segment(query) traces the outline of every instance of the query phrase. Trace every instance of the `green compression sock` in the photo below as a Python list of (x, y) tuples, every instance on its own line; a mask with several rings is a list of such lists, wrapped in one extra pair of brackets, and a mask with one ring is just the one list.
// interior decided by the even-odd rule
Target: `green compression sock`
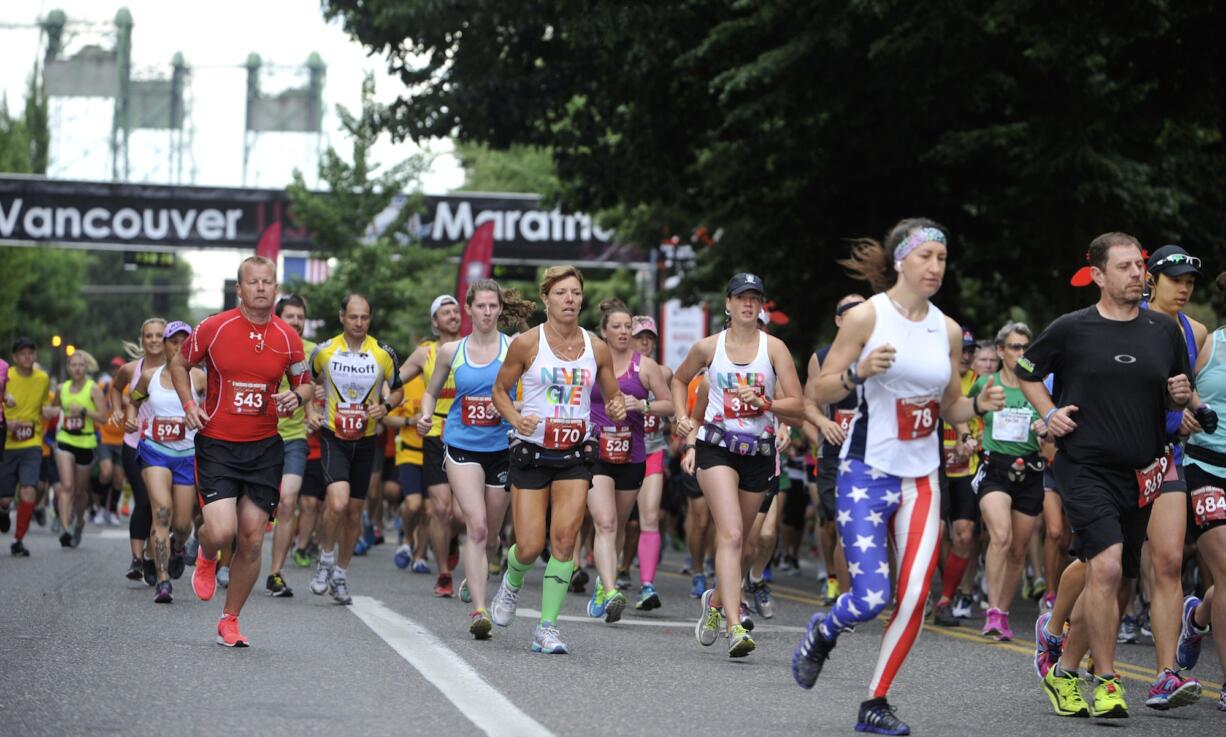
[(560, 561), (556, 557), (551, 557), (546, 567), (542, 587), (541, 621), (555, 623), (563, 605), (570, 583), (574, 567), (573, 560)]
[(517, 545), (513, 545), (508, 552), (507, 560), (508, 564), (507, 579), (512, 586), (519, 588), (523, 586), (525, 574), (532, 569), (534, 561), (525, 564), (518, 561)]

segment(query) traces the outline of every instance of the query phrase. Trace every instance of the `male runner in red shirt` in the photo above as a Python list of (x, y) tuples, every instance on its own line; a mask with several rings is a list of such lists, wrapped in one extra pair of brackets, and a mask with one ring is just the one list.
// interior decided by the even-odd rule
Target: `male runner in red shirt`
[[(272, 313), (277, 291), (275, 263), (257, 255), (244, 260), (238, 270), (239, 307), (205, 318), (170, 364), (175, 389), (183, 403), (187, 428), (200, 430), (195, 437), (197, 484), (205, 523), (198, 533), (200, 550), (192, 581), (197, 597), (207, 602), (216, 590), (217, 551), (237, 537), (225, 607), (218, 625), (217, 643), (229, 647), (248, 647), (250, 641), (240, 633), (237, 618), (259, 575), (265, 526), (278, 503), (284, 447), (277, 429), (278, 414), (287, 415), (310, 402), (313, 394), (301, 339), (295, 330)], [(188, 369), (203, 364), (209, 380), (203, 408), (192, 401)], [(282, 376), (289, 378), (290, 389), (277, 393)]]

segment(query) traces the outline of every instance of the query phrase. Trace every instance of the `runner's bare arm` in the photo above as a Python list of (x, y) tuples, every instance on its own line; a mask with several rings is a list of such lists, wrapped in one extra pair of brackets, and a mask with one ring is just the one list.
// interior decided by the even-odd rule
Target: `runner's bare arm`
[(400, 377), (402, 384), (411, 381), (422, 373), (428, 357), (428, 345), (419, 345), (400, 368)]
[(973, 400), (963, 395), (959, 365), (962, 347), (962, 328), (950, 318), (946, 317), (946, 326), (949, 339), (950, 351), (949, 356), (951, 368), (950, 378), (942, 397), (941, 406), (941, 417), (951, 424), (965, 423), (986, 412), (998, 410), (1004, 406), (1005, 394), (1003, 387), (995, 385), (994, 376), (989, 378), (980, 392)]
[(199, 430), (208, 420), (210, 416), (194, 400), (189, 370), (191, 367), (184, 355), (184, 350), (179, 350), (173, 357), (168, 365), (171, 375), (172, 383), (184, 409), (186, 426), (190, 429)]
[(123, 389), (130, 381), (135, 362), (129, 362), (120, 367), (108, 386), (108, 405), (111, 415), (109, 422), (113, 424), (122, 425), (124, 420), (123, 403)]
[(775, 398), (771, 401), (770, 412), (789, 424), (800, 426), (805, 418), (803, 391), (793, 359), (790, 352), (781, 340), (773, 336), (768, 336), (768, 354), (776, 374)]
[[(431, 380), (423, 395), (421, 405), (422, 409), (420, 418), (417, 423), (418, 432), (424, 437), (430, 430), (433, 423), (433, 415), (437, 399), (451, 373), (450, 368), (446, 371), (437, 370), (431, 375)], [(439, 348), (435, 365), (450, 367), (456, 350), (458, 346), (458, 340), (446, 344)]]
[[(844, 313), (843, 322), (821, 368), (817, 379), (813, 381), (808, 396), (809, 401), (820, 406), (839, 402), (856, 388), (847, 371), (861, 354), (873, 330), (876, 313), (871, 304), (860, 304)], [(886, 370), (893, 359), (893, 348), (887, 345), (877, 347), (863, 362), (856, 366), (856, 375), (862, 381)]]
[(596, 379), (600, 386), (608, 417), (615, 422), (621, 422), (625, 419), (626, 405), (616, 375), (610, 350), (604, 341), (592, 336), (592, 343), (597, 365), (597, 374)]
[(107, 408), (104, 395), (102, 390), (96, 383), (91, 389), (91, 400), (96, 409), (93, 411), (87, 411), (86, 414), (97, 423), (105, 423), (108, 418)]
[(531, 435), (542, 418), (534, 414), (522, 416), (509, 395), (515, 388), (520, 378), (531, 364), (535, 357), (541, 332), (534, 330), (521, 335), (511, 343), (492, 388), (492, 397), (496, 410), (523, 436)]
[(671, 383), (672, 395), (681, 398), (674, 406), (674, 433), (681, 437), (687, 437), (695, 427), (692, 419), (686, 415), (686, 400), (689, 383), (698, 372), (709, 365), (719, 336), (708, 336), (693, 345), (685, 358), (674, 374)]
[(655, 399), (651, 401), (651, 415), (663, 417), (671, 417), (674, 411), (674, 406), (670, 384), (666, 376), (666, 369), (649, 357), (643, 357), (640, 367), (640, 374), (646, 389), (654, 395)]

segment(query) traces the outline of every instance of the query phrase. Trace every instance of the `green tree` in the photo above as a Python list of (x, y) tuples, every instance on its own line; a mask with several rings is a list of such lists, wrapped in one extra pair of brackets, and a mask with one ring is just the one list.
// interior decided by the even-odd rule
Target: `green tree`
[(312, 192), (299, 172), (288, 189), (293, 219), (311, 234), (318, 257), (336, 257), (338, 266), (324, 283), (314, 285), (298, 284), (294, 288), (308, 299), (310, 318), (326, 321), (319, 334), (329, 337), (339, 332), (339, 304), (345, 295), (356, 291), (367, 297), (373, 309), (372, 334), (397, 349), (403, 358), (420, 337), (430, 335), (429, 305), (436, 295), (455, 291), (456, 266), (449, 260), (458, 250), (423, 248), (407, 227), (410, 216), (422, 209), (414, 197), (401, 209), (395, 218), (374, 235), (371, 226), (402, 192), (414, 188), (428, 161), (417, 156), (383, 170), (370, 157), (370, 151), (381, 131), (376, 121), (383, 108), (373, 100), (374, 82), (369, 76), (363, 84), (362, 111), (356, 116), (338, 106), (338, 114), (352, 145), (351, 161), (347, 161), (331, 148), (326, 152), (320, 165), (320, 178), (327, 186), (328, 192)]
[(558, 186), (551, 155), (548, 150), (527, 146), (513, 146), (505, 150), (495, 150), (486, 145), (456, 142), (456, 154), (465, 172), (465, 182), (459, 191), (476, 192), (497, 192), (536, 193), (547, 199), (555, 193)]
[(372, 50), (384, 54), (407, 87), (381, 118), (396, 137), (450, 136), (500, 149), (519, 144), (549, 149), (557, 169), (559, 201), (569, 207), (599, 212), (624, 240), (649, 245), (704, 224), (722, 237), (702, 253), (682, 292), (691, 297), (720, 287), (731, 272), (749, 267), (761, 273), (795, 330), (808, 337), (827, 329), (832, 303), (853, 285), (835, 264), (853, 237), (880, 236), (900, 217), (925, 214), (944, 223), (951, 231), (951, 268), (938, 303), (985, 333), (1017, 309), (1038, 324), (1092, 297), (1066, 285), (1092, 236), (1107, 230), (1130, 230), (1148, 246), (1178, 241), (1211, 261), (1222, 262), (1226, 248), (1216, 236), (1226, 223), (1222, 121), (1226, 116), (1223, 51), (1212, 29), (1226, 27), (1226, 6), (1202, 0), (1173, 5), (1137, 0), (1056, 5), (1030, 0), (983, 0), (972, 3), (690, 0), (629, 4), (520, 0), (437, 3), (420, 0), (325, 0), (325, 10)]

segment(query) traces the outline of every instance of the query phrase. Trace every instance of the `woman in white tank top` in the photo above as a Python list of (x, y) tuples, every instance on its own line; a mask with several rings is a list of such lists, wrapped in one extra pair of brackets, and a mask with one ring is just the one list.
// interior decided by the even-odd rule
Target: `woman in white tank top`
[[(577, 324), (583, 300), (583, 277), (573, 265), (547, 268), (539, 292), (546, 311), (546, 321), (538, 329), (524, 333), (511, 343), (493, 387), (492, 396), (497, 412), (513, 426), (515, 438), (510, 448), (510, 483), (516, 544), (508, 551), (508, 570), (491, 604), (491, 617), (498, 626), (507, 626), (512, 620), (524, 576), (544, 548), (546, 512), (552, 508), (549, 558), (542, 587), (541, 619), (534, 633), (533, 652), (567, 653), (555, 625), (571, 580), (575, 542), (584, 518), (595, 450), (590, 424), (591, 391), (598, 380), (610, 419), (621, 422), (626, 415), (608, 346)], [(522, 378), (524, 402), (517, 408), (510, 395)]]
[[(172, 602), (171, 578), (179, 579), (185, 568), (184, 547), (190, 534), (196, 495), (194, 464), (194, 431), (186, 427), (183, 408), (164, 363), (159, 366), (146, 368), (129, 396), (127, 428), (138, 428), (140, 434), (137, 455), (153, 513), (152, 533), (156, 574), (155, 603)], [(191, 334), (191, 326), (175, 320), (165, 327), (164, 350), (168, 362)], [(205, 394), (206, 378), (202, 370), (193, 367), (190, 373), (195, 399), (199, 403)], [(143, 422), (138, 420), (138, 413), (147, 417)], [(169, 533), (174, 529), (173, 549)]]
[(716, 641), (721, 618), (729, 636), (729, 657), (744, 657), (757, 646), (740, 622), (742, 542), (750, 530), (776, 471), (774, 433), (776, 415), (799, 421), (803, 419), (802, 389), (790, 352), (780, 340), (759, 330), (758, 317), (763, 305), (765, 289), (759, 276), (742, 272), (731, 279), (725, 291), (729, 328), (694, 344), (672, 378), (673, 396), (686, 396), (688, 384), (701, 369), (707, 368), (708, 387), (705, 412), (700, 426), (686, 414), (683, 402), (676, 403), (674, 431), (687, 440), (683, 465), (697, 464), (697, 480), (709, 507), (716, 531), (716, 571), (719, 589), (702, 593), (702, 613), (695, 630), (699, 643), (708, 647)]
[(973, 400), (962, 396), (958, 370), (962, 329), (928, 300), (939, 290), (946, 266), (946, 235), (934, 221), (910, 218), (895, 225), (882, 245), (870, 240), (856, 244), (851, 258), (842, 262), (855, 277), (867, 280), (878, 294), (847, 312), (817, 380), (813, 381), (806, 399), (811, 413), (856, 391), (860, 405), (841, 449), (837, 487), (837, 525), (844, 545), (853, 587), (839, 597), (829, 615), (814, 614), (792, 659), (794, 679), (804, 688), (812, 688), (840, 632), (876, 617), (886, 606), (891, 596), (888, 534), (892, 532), (896, 546), (899, 589), (896, 609), (886, 631), (870, 686), (870, 699), (861, 704), (857, 730), (893, 734), (907, 733), (886, 700), (887, 691), (919, 632), (939, 542), (939, 420), (955, 424), (1004, 405), (1004, 391), (991, 385)]

